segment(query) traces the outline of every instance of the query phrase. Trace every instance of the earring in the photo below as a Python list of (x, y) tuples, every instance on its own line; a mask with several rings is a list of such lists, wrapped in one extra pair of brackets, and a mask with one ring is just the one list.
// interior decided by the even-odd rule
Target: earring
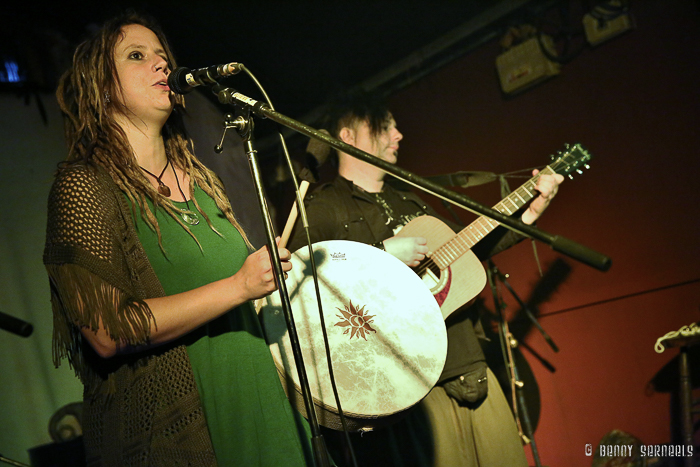
[(110, 99), (110, 95), (108, 91), (107, 90), (104, 94), (104, 102), (105, 104), (109, 104), (111, 101)]

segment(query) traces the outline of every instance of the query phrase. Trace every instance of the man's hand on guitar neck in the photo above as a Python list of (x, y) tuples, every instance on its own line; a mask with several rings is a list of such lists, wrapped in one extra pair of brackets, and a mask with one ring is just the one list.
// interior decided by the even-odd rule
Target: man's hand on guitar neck
[[(529, 225), (536, 221), (540, 217), (556, 194), (559, 186), (564, 180), (563, 175), (557, 174), (550, 175), (544, 174), (537, 180), (536, 190), (539, 194), (530, 204), (521, 217), (522, 222)], [(538, 171), (534, 169), (533, 176), (537, 175)]]
[[(394, 236), (383, 241), (385, 251), (391, 254), (410, 267), (416, 267), (424, 260), (428, 251), (427, 238), (418, 236)], [(563, 182), (564, 178), (561, 174), (543, 174), (538, 178), (535, 189), (538, 194), (523, 213), (520, 219), (526, 224), (532, 224), (540, 217), (556, 194), (559, 186)], [(537, 175), (538, 171), (534, 170), (533, 175)]]
[(400, 237), (394, 236), (383, 241), (385, 251), (394, 256), (410, 267), (418, 266), (428, 252), (427, 239), (423, 237)]

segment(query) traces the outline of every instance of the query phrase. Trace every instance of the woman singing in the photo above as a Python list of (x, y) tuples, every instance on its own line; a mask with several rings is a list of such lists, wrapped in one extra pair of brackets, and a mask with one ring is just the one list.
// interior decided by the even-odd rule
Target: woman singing
[[(115, 466), (289, 466), (310, 464), (306, 425), (287, 401), (251, 302), (276, 290), (267, 247), (250, 254), (250, 244), (235, 218), (220, 181), (195, 157), (182, 126), (183, 97), (172, 94), (166, 80), (175, 63), (163, 33), (152, 21), (133, 13), (108, 21), (92, 38), (77, 47), (71, 68), (62, 76), (56, 95), (65, 118), (68, 158), (59, 168), (49, 197), (47, 234), (44, 261), (49, 274), (54, 315), (54, 363), (67, 358), (84, 385), (83, 430), (88, 465)], [(279, 249), (285, 271), (291, 269), (289, 250)]]

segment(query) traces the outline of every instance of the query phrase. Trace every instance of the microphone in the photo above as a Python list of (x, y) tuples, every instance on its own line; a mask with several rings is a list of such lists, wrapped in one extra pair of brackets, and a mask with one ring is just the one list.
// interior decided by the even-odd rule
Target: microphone
[(217, 84), (217, 80), (221, 78), (237, 74), (244, 69), (244, 65), (236, 62), (232, 62), (227, 64), (211, 66), (194, 70), (184, 67), (177, 67), (168, 77), (167, 83), (171, 90), (178, 94), (184, 94), (188, 93), (196, 86)]
[(24, 337), (28, 337), (32, 334), (33, 330), (33, 325), (20, 319), (4, 313), (0, 311), (0, 328), (17, 335)]

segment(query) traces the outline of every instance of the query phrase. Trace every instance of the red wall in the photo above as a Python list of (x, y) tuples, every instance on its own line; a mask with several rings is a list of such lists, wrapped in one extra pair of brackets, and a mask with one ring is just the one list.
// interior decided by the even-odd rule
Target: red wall
[[(541, 418), (535, 437), (544, 466), (583, 466), (592, 463), (584, 454), (585, 443), (597, 444), (603, 435), (613, 429), (627, 430), (648, 444), (671, 442), (671, 411), (669, 395), (646, 391), (648, 382), (679, 351), (653, 352), (656, 338), (699, 319), (700, 270), (697, 174), (700, 142), (698, 127), (700, 112), (699, 17), (697, 2), (687, 0), (631, 2), (636, 29), (595, 48), (588, 47), (551, 80), (516, 97), (502, 98), (494, 65), (500, 46), (493, 41), (393, 96), (391, 105), (403, 138), (398, 164), (422, 176), (464, 170), (481, 170), (502, 173), (543, 165), (565, 143), (582, 143), (594, 156), (591, 170), (564, 183), (556, 199), (538, 225), (544, 230), (567, 237), (612, 257), (614, 265), (606, 274), (569, 259), (573, 272), (551, 300), (541, 306), (541, 323), (562, 350), (555, 354), (536, 331), (529, 334), (526, 342), (557, 367), (552, 374), (525, 351), (541, 391)], [(521, 297), (526, 298), (539, 276), (531, 245), (525, 242), (495, 258), (497, 266), (510, 276), (510, 282)], [(465, 192), (489, 206), (500, 200), (499, 187), (494, 183)], [(538, 243), (539, 258), (544, 267), (560, 255)], [(512, 313), (518, 308), (507, 292), (503, 292)], [(510, 179), (511, 189), (521, 185), (526, 179)], [(465, 212), (461, 217), (470, 223), (474, 216)], [(490, 292), (484, 291), (483, 297), (490, 306)]]

